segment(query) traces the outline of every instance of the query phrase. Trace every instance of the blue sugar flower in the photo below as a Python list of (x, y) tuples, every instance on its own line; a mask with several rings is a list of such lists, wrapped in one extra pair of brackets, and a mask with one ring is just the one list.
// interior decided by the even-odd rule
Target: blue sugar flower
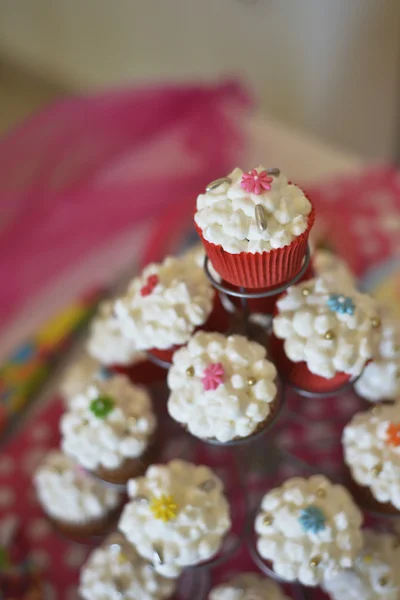
[(306, 508), (301, 510), (299, 521), (304, 531), (313, 533), (317, 533), (325, 529), (326, 518), (322, 510), (315, 506), (310, 505)]
[(327, 301), (327, 305), (331, 311), (336, 313), (353, 315), (355, 310), (355, 306), (352, 298), (339, 294), (331, 294)]

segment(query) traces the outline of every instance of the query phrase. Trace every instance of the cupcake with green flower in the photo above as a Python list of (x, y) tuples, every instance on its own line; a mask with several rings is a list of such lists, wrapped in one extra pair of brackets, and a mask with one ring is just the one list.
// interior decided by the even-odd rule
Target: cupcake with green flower
[(95, 381), (71, 400), (68, 411), (61, 417), (62, 448), (64, 452), (76, 460), (82, 467), (94, 473), (107, 482), (119, 484), (125, 484), (130, 478), (143, 474), (150, 460), (152, 443), (156, 426), (156, 419), (148, 393), (142, 388), (132, 385), (127, 377), (119, 374), (108, 379)]

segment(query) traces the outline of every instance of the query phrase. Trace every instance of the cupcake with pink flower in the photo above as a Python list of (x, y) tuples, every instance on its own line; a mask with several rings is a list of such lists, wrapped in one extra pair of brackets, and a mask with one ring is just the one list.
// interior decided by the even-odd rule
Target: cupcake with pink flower
[(173, 419), (179, 422), (195, 436), (205, 440), (215, 440), (222, 443), (249, 437), (265, 427), (277, 414), (279, 407), (276, 382), (276, 368), (266, 357), (266, 351), (263, 346), (240, 335), (225, 336), (217, 333), (199, 332), (192, 337), (187, 345), (176, 352), (173, 358), (173, 364), (168, 373), (168, 385), (171, 391), (168, 402), (168, 410)]
[(209, 184), (205, 193), (198, 195), (195, 224), (206, 251), (216, 270), (224, 280), (232, 284), (249, 288), (267, 288), (276, 286), (293, 278), (301, 269), (305, 257), (309, 234), (315, 218), (315, 213), (311, 203), (302, 190), (291, 182), (277, 169), (266, 169), (260, 166), (246, 173), (237, 168), (228, 175)]

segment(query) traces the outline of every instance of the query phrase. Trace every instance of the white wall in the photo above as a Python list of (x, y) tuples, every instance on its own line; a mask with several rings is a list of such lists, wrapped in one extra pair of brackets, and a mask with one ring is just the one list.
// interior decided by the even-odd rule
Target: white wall
[(399, 99), (400, 85), (400, 0), (0, 0), (0, 50), (71, 85), (84, 89), (117, 83), (155, 79), (213, 77), (226, 73), (239, 73), (251, 83), (261, 99), (262, 106), (274, 115), (289, 123), (312, 132), (327, 140), (372, 157), (390, 156), (400, 129)]

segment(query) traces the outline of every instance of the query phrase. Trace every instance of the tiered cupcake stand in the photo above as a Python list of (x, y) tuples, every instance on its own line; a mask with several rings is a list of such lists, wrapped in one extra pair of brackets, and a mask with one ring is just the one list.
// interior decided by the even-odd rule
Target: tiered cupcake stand
[[(213, 560), (190, 569), (186, 574), (187, 580), (190, 584), (186, 590), (181, 587), (178, 593), (179, 600), (201, 600), (207, 597), (207, 584), (218, 567), (230, 560), (246, 546), (251, 557), (261, 572), (285, 585), (292, 597), (298, 600), (316, 600), (323, 597), (318, 589), (307, 588), (297, 583), (289, 584), (282, 582), (257, 552), (254, 530), (254, 521), (261, 498), (272, 487), (281, 483), (290, 476), (308, 476), (314, 474), (326, 474), (332, 481), (343, 482), (342, 465), (340, 454), (340, 437), (342, 428), (355, 412), (366, 404), (353, 393), (354, 378), (334, 392), (315, 393), (304, 390), (287, 383), (281, 378), (278, 382), (280, 404), (275, 416), (262, 430), (247, 438), (221, 443), (215, 440), (199, 440), (189, 435), (191, 448), (190, 457), (195, 456), (195, 461), (210, 465), (224, 480), (227, 496), (232, 508), (233, 531), (225, 540), (221, 551)], [(204, 270), (209, 280), (220, 295), (223, 302), (233, 297), (240, 299), (240, 309), (236, 309), (237, 325), (228, 333), (242, 333), (259, 341), (261, 336), (267, 346), (271, 329), (272, 315), (253, 316), (250, 310), (249, 300), (276, 297), (301, 280), (306, 272), (310, 262), (310, 251), (308, 247), (301, 270), (288, 282), (270, 290), (250, 291), (244, 288), (232, 289), (214, 278), (209, 267), (209, 258), (205, 257)], [(292, 428), (303, 428), (308, 434), (304, 437), (294, 433), (288, 445), (286, 432)], [(166, 369), (170, 367), (170, 363), (148, 354), (150, 360)], [(328, 418), (331, 429), (328, 433), (323, 431), (327, 418), (323, 407), (328, 407), (332, 414)], [(323, 457), (325, 450), (337, 457), (324, 463)], [(322, 435), (317, 434), (322, 428)]]

